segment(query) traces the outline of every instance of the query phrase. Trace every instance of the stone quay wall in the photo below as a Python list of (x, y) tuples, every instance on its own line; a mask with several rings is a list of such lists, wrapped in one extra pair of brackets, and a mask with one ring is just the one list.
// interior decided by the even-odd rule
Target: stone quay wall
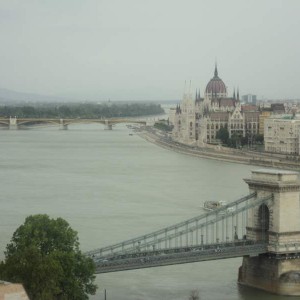
[(289, 160), (285, 160), (281, 157), (274, 156), (268, 152), (263, 154), (256, 151), (249, 151), (233, 149), (220, 146), (207, 145), (209, 147), (202, 147), (190, 146), (182, 144), (175, 142), (170, 139), (164, 137), (161, 133), (153, 131), (151, 132), (145, 130), (138, 132), (139, 136), (148, 141), (155, 144), (167, 149), (180, 153), (197, 157), (201, 158), (205, 158), (249, 165), (260, 166), (268, 168), (284, 169), (291, 170), (300, 170), (300, 162), (297, 161), (295, 162)]

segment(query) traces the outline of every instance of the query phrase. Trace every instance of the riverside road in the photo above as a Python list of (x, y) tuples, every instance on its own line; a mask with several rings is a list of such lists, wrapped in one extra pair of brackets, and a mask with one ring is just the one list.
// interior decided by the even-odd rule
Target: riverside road
[(259, 166), (293, 170), (300, 170), (300, 162), (297, 157), (281, 154), (269, 153), (261, 151), (250, 150), (246, 148), (241, 149), (241, 150), (229, 148), (217, 145), (212, 145), (209, 147), (201, 147), (185, 145), (172, 140), (170, 136), (166, 133), (155, 129), (151, 127), (144, 127), (140, 134), (141, 137), (162, 147), (181, 153), (201, 157), (217, 160)]

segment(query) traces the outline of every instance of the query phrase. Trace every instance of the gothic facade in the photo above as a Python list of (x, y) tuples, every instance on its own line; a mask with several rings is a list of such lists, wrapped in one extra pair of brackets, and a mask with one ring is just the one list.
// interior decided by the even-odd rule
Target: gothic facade
[(216, 136), (218, 131), (222, 128), (227, 128), (229, 133), (230, 138), (234, 133), (244, 137), (257, 134), (259, 129), (259, 113), (256, 109), (248, 110), (242, 106), (239, 97), (239, 89), (236, 95), (235, 90), (232, 97), (228, 97), (227, 88), (223, 81), (218, 75), (218, 70), (216, 65), (215, 67), (214, 76), (208, 83), (205, 90), (204, 97), (200, 97), (200, 91), (196, 90), (196, 96), (193, 96), (189, 89), (188, 93), (185, 90), (181, 103), (173, 111), (173, 116), (170, 115), (170, 120), (173, 126), (172, 136), (174, 140), (183, 143), (193, 145), (203, 146), (204, 144), (217, 142)]

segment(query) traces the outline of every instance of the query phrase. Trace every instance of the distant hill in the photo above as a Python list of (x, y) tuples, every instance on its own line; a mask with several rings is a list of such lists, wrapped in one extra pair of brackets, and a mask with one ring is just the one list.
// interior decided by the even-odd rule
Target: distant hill
[(43, 95), (31, 93), (18, 92), (4, 88), (0, 88), (0, 104), (10, 105), (32, 103), (42, 102), (47, 103), (55, 103), (74, 102), (72, 103), (84, 102), (111, 103), (137, 103), (142, 102), (147, 103), (174, 104), (181, 102), (178, 100), (150, 100), (152, 99), (146, 100), (115, 100), (113, 101), (85, 100), (74, 98), (55, 96)]
[(74, 102), (78, 101), (77, 99), (73, 99), (56, 96), (50, 96), (42, 95), (31, 93), (27, 93), (12, 91), (14, 90), (4, 89), (0, 88), (0, 103), (5, 104), (12, 104), (22, 102), (61, 102), (74, 101)]

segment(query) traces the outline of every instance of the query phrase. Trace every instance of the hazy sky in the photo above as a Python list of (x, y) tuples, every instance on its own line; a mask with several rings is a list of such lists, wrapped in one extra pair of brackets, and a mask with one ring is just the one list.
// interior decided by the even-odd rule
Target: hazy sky
[(59, 95), (94, 100), (121, 100), (180, 99), (183, 93), (184, 81), (192, 80), (193, 91), (200, 87), (202, 96), (207, 83), (213, 75), (214, 66), (216, 57), (218, 62), (219, 75), (228, 87), (231, 95), (234, 86), (239, 86), (241, 94), (252, 93), (265, 98), (300, 98), (300, 0), (125, 0), (0, 0), (0, 87), (25, 92)]

